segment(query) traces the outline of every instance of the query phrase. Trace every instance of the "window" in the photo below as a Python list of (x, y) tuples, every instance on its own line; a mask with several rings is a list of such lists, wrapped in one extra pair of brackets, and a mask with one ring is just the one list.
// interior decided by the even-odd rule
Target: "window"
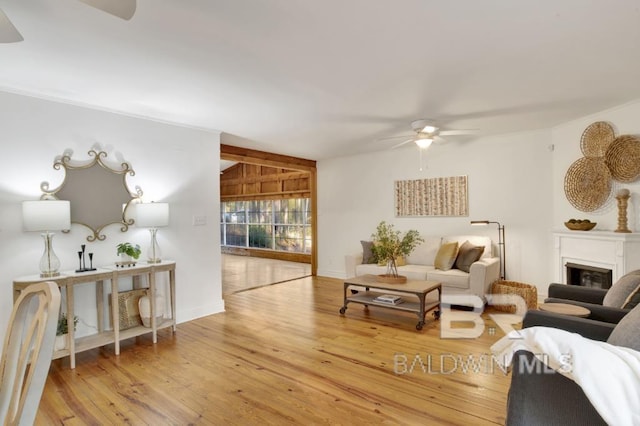
[(311, 220), (310, 199), (306, 198), (299, 199), (271, 200), (258, 200), (239, 202), (221, 202), (221, 240), (223, 245), (240, 247), (259, 248), (281, 251), (304, 253), (310, 253), (312, 240), (311, 231)]

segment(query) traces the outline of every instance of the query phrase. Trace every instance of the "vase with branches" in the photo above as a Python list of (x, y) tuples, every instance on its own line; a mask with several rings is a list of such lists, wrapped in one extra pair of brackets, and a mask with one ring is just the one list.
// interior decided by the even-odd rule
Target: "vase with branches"
[(386, 275), (395, 278), (399, 277), (397, 266), (397, 261), (400, 256), (408, 256), (420, 243), (424, 241), (417, 230), (410, 230), (402, 234), (401, 231), (395, 230), (393, 225), (383, 221), (378, 224), (375, 233), (372, 234), (373, 245), (373, 249), (378, 259), (386, 261), (387, 269)]

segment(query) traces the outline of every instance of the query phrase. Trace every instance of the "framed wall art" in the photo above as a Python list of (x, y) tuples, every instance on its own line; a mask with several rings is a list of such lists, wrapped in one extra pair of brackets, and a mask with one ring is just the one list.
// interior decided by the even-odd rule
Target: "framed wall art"
[(451, 177), (430, 178), (424, 179), (395, 181), (395, 217), (428, 216), (468, 216), (468, 176), (455, 176)]

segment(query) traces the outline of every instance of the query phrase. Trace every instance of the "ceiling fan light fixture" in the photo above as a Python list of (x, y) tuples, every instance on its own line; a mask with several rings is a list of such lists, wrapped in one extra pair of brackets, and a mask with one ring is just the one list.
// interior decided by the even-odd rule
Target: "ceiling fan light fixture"
[(432, 133), (436, 131), (437, 129), (435, 126), (431, 125), (426, 125), (419, 131), (426, 133)]
[(433, 140), (432, 138), (419, 138), (415, 140), (416, 145), (421, 149), (425, 149), (429, 147), (432, 144)]

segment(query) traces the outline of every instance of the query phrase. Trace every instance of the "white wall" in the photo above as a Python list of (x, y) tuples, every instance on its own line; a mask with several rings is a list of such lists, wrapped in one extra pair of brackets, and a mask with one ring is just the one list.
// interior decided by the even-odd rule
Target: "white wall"
[[(493, 220), (505, 225), (507, 279), (535, 284), (544, 294), (552, 276), (552, 168), (554, 152), (550, 151), (551, 134), (549, 130), (538, 131), (483, 138), (463, 143), (451, 141), (444, 145), (433, 145), (426, 153), (427, 168), (420, 172), (418, 151), (414, 146), (364, 155), (332, 159), (318, 162), (319, 275), (344, 278), (344, 254), (361, 251), (360, 240), (369, 239), (377, 224), (382, 220), (392, 223), (400, 230), (417, 229), (424, 235), (485, 234), (497, 241), (497, 227), (482, 228), (470, 226), (469, 220)], [(395, 180), (455, 176), (467, 174), (469, 185), (469, 217), (440, 217), (394, 218), (393, 184)]]
[[(66, 149), (73, 149), (73, 159), (89, 159), (87, 152), (97, 143), (108, 153), (110, 159), (121, 158), (129, 162), (137, 175), (127, 181), (142, 188), (144, 201), (162, 201), (170, 203), (170, 226), (157, 231), (163, 258), (176, 260), (177, 321), (182, 322), (224, 310), (221, 287), (221, 260), (219, 246), (219, 134), (192, 129), (9, 93), (0, 92), (0, 127), (2, 131), (2, 167), (0, 171), (0, 281), (2, 295), (0, 299), (0, 333), (4, 334), (12, 304), (12, 280), (16, 277), (38, 273), (38, 263), (43, 251), (42, 237), (37, 233), (22, 232), (21, 201), (39, 199), (41, 181), (48, 180), (55, 188), (62, 180), (63, 172), (52, 170), (54, 158)], [(106, 241), (86, 243), (86, 228), (74, 224), (69, 234), (58, 233), (54, 239), (55, 251), (60, 258), (63, 270), (77, 269), (77, 252), (81, 244), (87, 244), (87, 250), (94, 252), (94, 266), (113, 264), (116, 259), (116, 244), (126, 241), (140, 244), (144, 251), (150, 239), (148, 230), (131, 227), (127, 233), (120, 232), (119, 227), (112, 225), (105, 229)], [(76, 308), (82, 322), (77, 330), (80, 335), (91, 333), (91, 325), (96, 325), (93, 288), (89, 287), (76, 290)], [(192, 227), (193, 215), (206, 215), (208, 220), (206, 226)]]
[(627, 134), (640, 135), (640, 102), (636, 101), (564, 124), (552, 129), (552, 140), (555, 147), (555, 156), (553, 179), (553, 196), (554, 206), (553, 225), (556, 230), (567, 230), (562, 223), (571, 218), (586, 219), (597, 222), (596, 230), (614, 231), (617, 227), (617, 203), (614, 197), (617, 190), (621, 188), (627, 188), (632, 192), (628, 210), (628, 226), (631, 231), (636, 232), (640, 230), (640, 182), (626, 183), (615, 183), (612, 192), (613, 196), (606, 205), (594, 212), (581, 212), (574, 208), (566, 198), (564, 190), (564, 179), (567, 171), (571, 164), (583, 156), (580, 147), (581, 135), (588, 126), (597, 121), (607, 121), (613, 126), (616, 136)]

